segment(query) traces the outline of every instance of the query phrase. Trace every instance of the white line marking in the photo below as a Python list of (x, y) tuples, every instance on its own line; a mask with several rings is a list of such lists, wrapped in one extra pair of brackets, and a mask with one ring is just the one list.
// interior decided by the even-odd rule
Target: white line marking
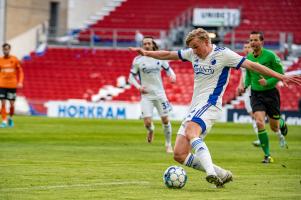
[(107, 186), (114, 185), (133, 185), (131, 184), (140, 185), (147, 185), (150, 183), (146, 181), (126, 181), (124, 182), (109, 182), (97, 183), (77, 184), (63, 185), (37, 186), (28, 187), (12, 188), (4, 188), (0, 189), (1, 192), (10, 192), (26, 190), (44, 190), (57, 189), (64, 188), (85, 187), (104, 186), (109, 185)]

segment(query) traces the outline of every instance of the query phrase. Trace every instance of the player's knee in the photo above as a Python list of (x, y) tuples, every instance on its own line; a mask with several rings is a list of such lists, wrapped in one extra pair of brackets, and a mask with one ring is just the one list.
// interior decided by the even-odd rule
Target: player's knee
[(152, 121), (149, 119), (145, 119), (144, 121), (144, 125), (147, 127), (151, 127)]
[(200, 137), (199, 136), (201, 130), (198, 130), (201, 128), (196, 128), (194, 124), (192, 124), (188, 123), (185, 129), (185, 134), (188, 139), (189, 140), (190, 140), (196, 137)]
[(262, 120), (256, 120), (256, 125), (259, 130), (266, 128), (265, 127), (265, 122)]
[(185, 160), (186, 157), (182, 154), (178, 153), (175, 151), (174, 153), (174, 157), (173, 157), (175, 161), (181, 164), (183, 164)]
[(272, 131), (277, 132), (279, 130), (279, 126), (275, 125), (273, 126), (272, 124), (270, 127)]
[(162, 118), (162, 120), (163, 124), (167, 125), (169, 123), (169, 119), (167, 118)]

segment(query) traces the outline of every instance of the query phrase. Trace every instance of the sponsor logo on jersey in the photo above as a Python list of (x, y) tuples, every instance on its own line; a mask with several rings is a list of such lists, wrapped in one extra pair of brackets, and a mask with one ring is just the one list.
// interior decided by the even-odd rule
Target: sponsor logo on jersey
[(218, 46), (213, 50), (216, 51), (220, 51), (225, 50), (225, 47), (218, 47)]
[(152, 73), (156, 73), (160, 72), (160, 68), (155, 67), (151, 68), (144, 68), (146, 67), (142, 68), (143, 73), (148, 73), (146, 74)]
[(194, 64), (194, 66), (193, 66), (195, 74), (197, 74), (210, 75), (214, 73), (214, 71), (213, 66), (208, 65), (200, 66), (198, 64)]
[(1, 72), (7, 73), (11, 73), (16, 71), (15, 70), (14, 68), (3, 68), (2, 67)]

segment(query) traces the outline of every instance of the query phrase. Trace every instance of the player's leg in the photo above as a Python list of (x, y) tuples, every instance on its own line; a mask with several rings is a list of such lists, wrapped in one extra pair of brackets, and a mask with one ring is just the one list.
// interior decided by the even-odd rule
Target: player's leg
[[(195, 156), (199, 159), (201, 164), (205, 171), (207, 175), (206, 179), (209, 183), (213, 183), (217, 186), (222, 186), (222, 182), (215, 171), (212, 160), (211, 155), (207, 146), (203, 140), (203, 139), (199, 137), (200, 133), (204, 133), (205, 131), (204, 127), (202, 127), (197, 123), (193, 121), (189, 121), (186, 123), (185, 134), (186, 136), (190, 142), (192, 148), (195, 152)], [(204, 124), (204, 121), (199, 123)]]
[(258, 139), (259, 137), (261, 147), (264, 153), (264, 160), (261, 162), (266, 163), (273, 162), (273, 160), (270, 155), (270, 154), (269, 142), (268, 133), (265, 128), (265, 117), (266, 113), (263, 111), (257, 111), (255, 112), (254, 113), (254, 117), (256, 121), (256, 124), (258, 128)]
[(1, 112), (2, 122), (0, 126), (0, 128), (4, 128), (7, 127), (7, 120), (6, 105), (6, 101), (5, 99), (1, 99)]
[(171, 153), (173, 152), (171, 139), (172, 137), (172, 127), (170, 122), (168, 116), (171, 110), (171, 107), (167, 99), (161, 99), (157, 100), (154, 100), (154, 105), (156, 108), (161, 118), (163, 130), (165, 138), (165, 143), (166, 151), (167, 153)]
[(211, 104), (207, 104), (205, 105), (200, 105), (189, 114), (185, 124), (185, 135), (189, 141), (191, 146), (195, 153), (195, 155), (199, 160), (207, 175), (206, 180), (211, 183), (215, 184), (218, 187), (223, 185), (222, 180), (218, 176), (214, 168), (212, 160), (211, 155), (207, 146), (203, 139), (204, 139), (205, 135), (209, 132), (215, 120), (219, 118), (221, 111), (217, 108), (215, 106), (211, 106)]
[[(190, 154), (191, 149), (191, 145), (189, 141), (185, 135), (185, 128), (184, 124), (182, 124), (178, 132), (178, 133), (175, 144), (174, 153), (174, 157), (175, 161), (192, 168), (201, 171), (206, 172), (203, 166), (202, 165), (200, 158), (198, 158), (195, 154), (191, 153)], [(229, 171), (225, 170), (218, 166), (214, 164), (213, 165), (214, 169), (218, 177), (222, 180), (223, 184), (228, 183), (226, 182), (232, 181), (232, 173)]]
[(252, 119), (252, 124), (253, 130), (257, 138), (258, 139), (252, 142), (253, 145), (258, 147), (260, 146), (260, 142), (258, 138), (258, 131), (255, 120), (253, 115), (252, 106), (251, 108), (250, 94), (251, 96), (250, 91), (250, 89), (247, 89), (246, 93), (248, 94), (244, 97), (244, 102), (246, 111), (248, 112)]
[(254, 134), (255, 133), (257, 140), (255, 140), (251, 143), (256, 147), (260, 147), (260, 141), (258, 137), (258, 130), (254, 116), (253, 112), (251, 112), (253, 111), (249, 112), (249, 116), (250, 115), (252, 119), (252, 125)]
[[(285, 137), (282, 133), (280, 129), (280, 119), (274, 119), (269, 117), (269, 121), (271, 130), (275, 132), (279, 139), (279, 143), (280, 147), (284, 148), (284, 147), (288, 148), (288, 146), (286, 142)], [(283, 124), (285, 124), (284, 122)]]
[(173, 151), (171, 139), (172, 139), (172, 127), (170, 122), (168, 118), (168, 116), (163, 116), (161, 117), (163, 129), (165, 138), (165, 142), (166, 152), (168, 153), (172, 153)]
[(266, 106), (266, 92), (259, 92), (251, 90), (251, 97), (250, 99), (255, 121), (256, 121), (256, 125), (258, 129), (258, 139), (259, 137), (261, 147), (264, 153), (264, 160), (261, 162), (266, 163), (273, 162), (273, 160), (270, 154), (269, 142), (268, 133), (265, 128), (265, 119), (267, 107)]
[(283, 147), (288, 147), (284, 136), (287, 135), (287, 126), (284, 120), (281, 118), (280, 113), (280, 97), (279, 93), (277, 89), (274, 90), (270, 91), (269, 90), (269, 94), (266, 98), (266, 102), (267, 111), (266, 111), (269, 118), (270, 128), (275, 132), (279, 139), (279, 141), (280, 147), (285, 148)]
[(153, 141), (154, 135), (154, 129), (155, 129), (154, 125), (152, 121), (153, 109), (153, 103), (149, 100), (145, 98), (142, 98), (141, 102), (141, 106), (142, 116), (144, 121), (144, 125), (147, 130), (147, 142), (150, 143)]
[(154, 138), (154, 128), (155, 128), (151, 117), (145, 117), (143, 118), (144, 122), (144, 125), (147, 130), (147, 139), (148, 143), (152, 143), (152, 142)]
[(15, 101), (13, 100), (9, 100), (10, 106), (9, 116), (8, 121), (8, 125), (9, 127), (13, 127), (14, 125), (13, 118), (15, 110)]
[(6, 100), (7, 92), (5, 88), (0, 88), (0, 92), (1, 108), (1, 114), (2, 122), (0, 126), (0, 128), (4, 128), (7, 127), (7, 120), (6, 105)]
[(258, 138), (258, 131), (255, 120), (253, 114), (251, 103), (250, 96), (251, 96), (250, 89), (248, 89), (247, 92), (248, 96), (247, 94), (244, 99), (245, 107), (246, 110), (249, 114), (252, 119), (252, 122), (253, 130), (257, 138), (258, 139), (253, 142), (254, 147), (255, 146), (259, 146), (260, 144), (260, 142)]
[(4, 128), (7, 127), (7, 120), (6, 105), (6, 101), (5, 99), (1, 99), (1, 112), (2, 122), (0, 126), (0, 128)]
[(10, 108), (8, 121), (8, 125), (9, 127), (13, 127), (14, 125), (12, 117), (13, 117), (15, 111), (15, 107), (16, 93), (16, 89), (8, 89), (7, 92), (7, 100), (9, 100)]

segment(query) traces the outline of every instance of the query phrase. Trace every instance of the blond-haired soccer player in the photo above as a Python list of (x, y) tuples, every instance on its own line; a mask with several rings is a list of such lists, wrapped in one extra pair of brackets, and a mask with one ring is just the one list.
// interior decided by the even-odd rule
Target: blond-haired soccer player
[[(24, 77), (22, 68), (19, 60), (14, 56), (10, 55), (11, 46), (7, 43), (6, 43), (2, 45), (3, 54), (4, 56), (0, 58), (0, 89), (1, 109), (2, 123), (0, 126), (2, 128), (8, 127), (6, 126), (13, 127), (14, 123), (12, 118), (14, 114), (15, 107), (15, 103), (17, 88), (22, 88), (23, 86), (23, 79)], [(6, 100), (8, 100), (10, 104), (9, 118), (7, 120), (6, 105)]]
[[(171, 141), (172, 129), (168, 116), (172, 108), (166, 96), (162, 81), (161, 74), (162, 68), (167, 74), (170, 78), (172, 82), (175, 82), (176, 76), (172, 69), (169, 65), (168, 62), (144, 56), (138, 56), (134, 58), (132, 66), (129, 77), (129, 82), (133, 85), (140, 91), (141, 95), (141, 104), (142, 116), (144, 120), (144, 124), (146, 128), (148, 133), (147, 140), (150, 144), (153, 140), (154, 134), (154, 125), (152, 121), (153, 111), (154, 107), (156, 108), (161, 118), (165, 137), (165, 145), (167, 154), (173, 152)], [(158, 50), (157, 44), (152, 37), (144, 37), (142, 41), (142, 48), (145, 50)], [(136, 76), (138, 76), (140, 83), (137, 81)]]
[[(213, 164), (211, 156), (208, 148), (204, 141), (205, 136), (209, 131), (216, 120), (221, 116), (222, 110), (222, 98), (228, 82), (231, 67), (236, 68), (244, 67), (250, 70), (256, 71), (262, 74), (274, 77), (282, 81), (286, 86), (290, 80), (301, 85), (301, 80), (297, 77), (292, 77), (280, 74), (262, 65), (248, 60), (229, 49), (224, 47), (218, 47), (211, 43), (208, 32), (201, 28), (190, 31), (186, 38), (186, 44), (189, 48), (177, 51), (147, 51), (141, 48), (129, 48), (133, 51), (135, 51), (142, 55), (164, 60), (176, 60), (191, 61), (194, 72), (194, 91), (192, 101), (187, 116), (183, 121), (177, 136), (174, 149), (174, 159), (178, 162), (192, 168), (207, 172), (206, 180), (210, 183), (212, 183), (219, 187), (232, 180), (232, 174), (231, 172)], [(194, 154), (190, 151), (194, 149)]]

